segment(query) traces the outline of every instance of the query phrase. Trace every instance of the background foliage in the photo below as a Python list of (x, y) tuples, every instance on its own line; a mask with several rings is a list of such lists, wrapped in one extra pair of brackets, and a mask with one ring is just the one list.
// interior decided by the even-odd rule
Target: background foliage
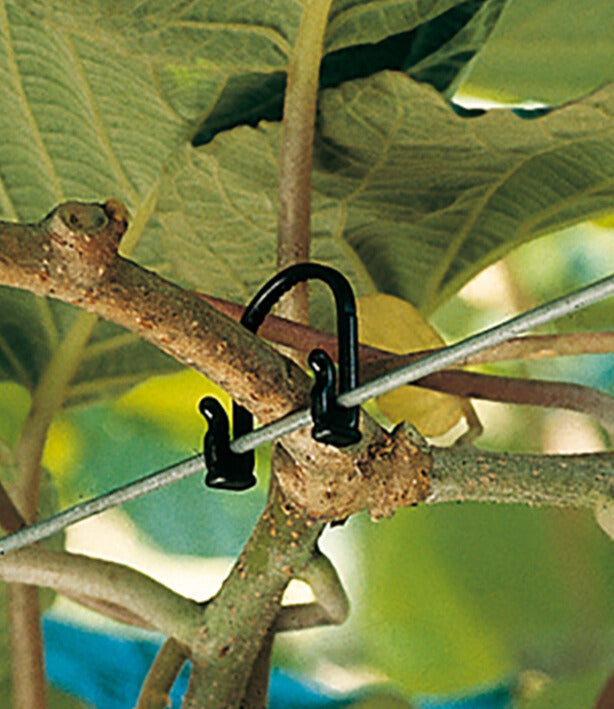
[[(494, 313), (451, 297), (477, 272), (533, 238), (611, 212), (614, 169), (614, 99), (610, 1), (401, 0), (395, 3), (334, 1), (322, 70), (314, 168), (313, 257), (344, 270), (361, 296), (382, 291), (410, 301), (450, 336), (461, 336)], [(285, 0), (263, 3), (80, 1), (6, 0), (0, 7), (0, 217), (34, 221), (63, 199), (101, 200), (112, 194), (128, 204), (133, 222), (121, 248), (140, 263), (189, 288), (244, 302), (274, 270), (279, 129), (286, 70), (304, 4)], [(611, 549), (588, 514), (466, 506), (404, 511), (376, 526), (358, 518), (341, 531), (356, 555), (351, 565), (355, 613), (349, 625), (297, 650), (290, 640), (280, 644), (279, 662), (315, 671), (317, 652), (344, 666), (373, 668), (409, 693), (457, 692), (482, 682), (519, 682), (534, 670), (548, 687), (520, 706), (587, 706), (611, 668), (614, 647)], [(112, 405), (103, 403), (142, 381), (178, 370), (170, 359), (113, 326), (98, 321), (86, 346), (76, 353), (79, 366), (49, 442), (47, 458), (64, 505), (182, 457), (199, 448), (202, 429), (193, 405), (212, 385), (190, 374), (150, 384)], [(70, 349), (81, 316), (67, 306), (0, 289), (0, 436), (10, 455), (34, 392), (64, 341)], [(262, 486), (248, 498), (206, 493), (194, 479), (127, 509), (140, 530), (167, 552), (211, 556), (236, 554), (262, 502)], [(566, 232), (519, 250), (508, 263), (517, 284), (512, 306), (524, 306), (608, 271), (614, 261), (611, 238), (584, 230)], [(539, 449), (543, 420), (527, 410), (511, 415), (483, 445)], [(529, 122), (506, 110), (481, 114), (451, 106), (452, 97), (558, 105), (575, 102)], [(589, 378), (612, 391), (611, 365), (586, 366), (563, 372), (568, 379)], [(611, 304), (584, 314), (581, 326), (611, 327)], [(328, 305), (315, 291), (313, 324), (328, 325)], [(266, 452), (260, 459), (261, 479), (267, 466)]]

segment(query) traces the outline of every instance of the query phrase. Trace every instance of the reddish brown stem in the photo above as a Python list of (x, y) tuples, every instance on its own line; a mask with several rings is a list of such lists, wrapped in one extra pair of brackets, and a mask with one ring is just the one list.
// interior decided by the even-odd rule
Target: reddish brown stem
[(517, 404), (532, 405), (543, 407), (568, 409), (594, 416), (610, 429), (614, 429), (614, 398), (602, 392), (586, 386), (565, 382), (505, 377), (453, 370), (437, 372), (418, 381), (417, 385), (463, 397)]
[[(7, 606), (10, 629), (12, 674), (14, 679), (13, 694), (13, 705), (15, 709), (39, 709), (46, 706), (46, 686), (42, 662), (42, 650), (43, 644), (39, 613), (38, 588), (21, 584), (8, 584), (7, 589)], [(40, 658), (35, 663), (32, 658)], [(20, 639), (16, 643), (15, 638)]]
[(612, 709), (614, 706), (614, 674), (609, 679), (604, 688), (597, 701), (595, 709)]
[[(583, 332), (549, 335), (534, 335), (517, 337), (506, 342), (478, 353), (459, 362), (457, 366), (463, 366), (519, 359), (538, 359), (585, 354), (614, 354), (614, 330), (600, 332)], [(332, 334), (276, 316), (268, 315), (259, 330), (259, 336), (272, 342), (306, 352), (318, 347), (324, 348), (332, 357), (337, 358), (337, 336)], [(417, 358), (436, 350), (426, 350), (405, 354), (396, 354), (389, 351), (361, 344), (360, 349), (360, 360), (362, 364), (378, 361), (377, 374), (373, 371), (373, 376), (395, 369)], [(205, 294), (196, 293), (196, 295), (215, 308), (235, 321), (239, 321), (244, 311), (244, 306)]]
[[(569, 383), (504, 377), (452, 370), (445, 370), (415, 381), (414, 385), (464, 397), (510, 403), (569, 409), (595, 416), (609, 428), (614, 427), (614, 399), (606, 394), (588, 387)], [(517, 357), (534, 358), (577, 354), (581, 352), (608, 353), (614, 351), (614, 331), (594, 333), (590, 332), (561, 335), (532, 336), (520, 337), (476, 355), (461, 364), (473, 364)], [(267, 316), (258, 334), (271, 341), (305, 351), (321, 347), (337, 358), (337, 336), (276, 316)], [(429, 350), (400, 355), (361, 344), (360, 349), (361, 381), (369, 381), (433, 351)], [(235, 320), (239, 320), (244, 310), (242, 306), (209, 296), (200, 295), (206, 302)]]
[(5, 533), (12, 533), (17, 531), (26, 525), (24, 518), (17, 509), (3, 485), (0, 482), (0, 526)]

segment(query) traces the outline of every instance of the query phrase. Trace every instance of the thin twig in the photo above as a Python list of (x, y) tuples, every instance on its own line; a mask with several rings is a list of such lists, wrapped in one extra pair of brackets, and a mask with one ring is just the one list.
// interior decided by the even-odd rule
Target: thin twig
[(143, 685), (135, 709), (167, 709), (170, 705), (170, 691), (190, 653), (189, 648), (173, 638), (168, 638), (161, 647), (151, 667)]
[(349, 601), (336, 569), (328, 557), (317, 548), (299, 577), (310, 585), (317, 602), (327, 614), (330, 623), (339, 624), (344, 623), (349, 614)]
[(38, 507), (38, 494), (40, 483), (42, 456), (49, 428), (54, 417), (61, 407), (69, 385), (80, 363), (84, 349), (98, 321), (96, 315), (77, 311), (70, 329), (53, 354), (33, 394), (29, 413), (23, 426), (15, 451), (15, 458), (20, 474), (19, 484), (17, 490), (17, 503), (25, 518), (30, 521), (35, 518)]
[[(464, 366), (522, 359), (533, 360), (567, 356), (607, 354), (614, 354), (614, 330), (538, 335), (525, 335), (486, 349), (460, 360), (457, 366)], [(316, 348), (323, 348), (337, 360), (337, 336), (275, 315), (267, 315), (257, 334), (264, 339), (303, 352), (308, 352)], [(383, 349), (361, 344), (359, 352), (360, 365), (365, 367), (361, 372), (362, 378), (373, 378), (435, 351), (440, 348), (417, 351), (405, 354), (397, 354)], [(245, 310), (243, 306), (224, 299), (197, 293), (198, 297), (229, 317), (238, 322)]]
[(43, 643), (39, 609), (38, 588), (18, 583), (12, 583), (7, 586), (7, 608), (9, 623), (13, 688), (13, 709), (41, 709), (46, 706), (46, 682), (42, 649)]
[(155, 630), (155, 628), (151, 623), (145, 622), (143, 618), (124, 607), (118, 604), (98, 598), (95, 598), (63, 589), (62, 593), (65, 597), (85, 607), (120, 623), (147, 630)]
[(61, 593), (99, 599), (126, 609), (146, 627), (151, 627), (169, 636), (173, 636), (187, 644), (191, 642), (200, 622), (203, 606), (180, 595), (144, 574), (120, 564), (71, 553), (31, 547), (0, 558), (0, 580), (47, 587)]
[[(53, 355), (34, 392), (29, 413), (21, 432), (15, 451), (15, 460), (19, 470), (19, 476), (14, 493), (24, 518), (29, 521), (34, 521), (38, 507), (39, 491), (42, 473), (41, 459), (50, 424), (55, 414), (60, 408), (69, 383), (78, 365), (83, 348), (97, 320), (97, 316), (80, 312), (75, 315), (75, 323), (64, 340)], [(38, 589), (20, 584), (9, 584), (7, 609), (11, 644), (13, 685), (16, 689), (15, 702), (18, 709), (41, 709), (46, 705), (45, 688), (46, 684), (38, 593)], [(3, 506), (7, 514), (16, 509), (7, 497)], [(12, 523), (21, 525), (19, 512), (17, 517), (12, 514)]]
[(292, 631), (297, 631), (333, 625), (334, 624), (326, 610), (317, 602), (289, 604), (282, 607), (276, 621), (275, 628), (276, 633)]
[[(415, 381), (412, 385), (463, 397), (574, 410), (596, 417), (609, 429), (613, 425), (612, 397), (595, 389), (560, 382), (500, 377), (478, 373), (468, 373), (455, 370), (443, 370)], [(459, 364), (470, 365), (515, 359), (536, 359), (584, 354), (609, 354), (614, 352), (614, 331), (551, 335), (522, 336), (460, 360)], [(337, 358), (337, 336), (270, 314), (261, 326), (259, 334), (266, 339), (304, 352), (323, 347), (333, 358)], [(425, 350), (404, 354), (398, 354), (365, 345), (359, 345), (360, 381), (369, 381), (440, 349)], [(242, 306), (209, 296), (202, 296), (204, 300), (235, 320), (239, 320), (244, 310)]]
[(283, 632), (293, 630), (300, 630), (330, 625), (338, 625), (345, 622), (349, 614), (349, 600), (335, 568), (329, 559), (318, 548), (299, 577), (309, 584), (317, 601), (309, 603), (291, 604), (282, 607), (275, 624), (275, 632)]
[[(39, 492), (42, 475), (41, 461), (49, 427), (54, 416), (61, 407), (69, 384), (79, 364), (82, 352), (98, 320), (95, 315), (81, 311), (76, 313), (71, 328), (52, 356), (33, 394), (29, 413), (23, 426), (15, 451), (15, 460), (20, 474), (14, 492), (17, 503), (25, 519), (31, 522), (35, 520), (39, 502)], [(12, 655), (19, 659), (13, 661), (13, 686), (31, 686), (30, 703), (26, 703), (27, 694), (19, 694), (20, 699), (18, 705), (20, 709), (43, 709), (46, 705), (42, 689), (46, 682), (44, 664), (44, 656), (38, 596), (38, 589), (18, 584), (8, 590), (12, 602), (7, 605)], [(12, 617), (19, 613), (23, 618)]]
[(614, 431), (614, 397), (593, 388), (573, 383), (498, 376), (451, 370), (445, 370), (430, 375), (416, 382), (417, 385), (467, 398), (479, 399), (507, 403), (573, 410), (592, 416), (599, 420), (608, 431)]

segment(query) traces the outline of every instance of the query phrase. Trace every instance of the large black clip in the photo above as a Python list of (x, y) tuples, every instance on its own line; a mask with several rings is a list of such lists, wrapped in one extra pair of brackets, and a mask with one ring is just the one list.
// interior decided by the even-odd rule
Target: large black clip
[[(256, 332), (276, 302), (288, 291), (300, 282), (312, 279), (323, 280), (331, 289), (335, 299), (337, 315), (339, 376), (339, 395), (358, 386), (358, 328), (354, 295), (348, 280), (339, 272), (322, 264), (300, 263), (282, 270), (262, 287), (246, 308), (240, 322), (252, 332)], [(339, 447), (355, 444), (362, 438), (359, 428), (359, 406), (347, 408), (337, 404), (335, 365), (325, 350), (315, 349), (308, 355), (308, 362), (314, 373), (315, 381), (311, 394), (311, 410), (313, 421), (312, 436), (316, 441)], [(254, 473), (254, 452), (234, 453), (230, 448), (228, 417), (219, 402), (214, 397), (204, 397), (199, 404), (199, 409), (208, 422), (208, 428), (204, 440), (204, 455), (207, 468), (205, 482), (208, 487), (235, 490), (245, 490), (257, 483)], [(237, 438), (253, 430), (253, 416), (244, 408), (233, 402), (233, 434)]]

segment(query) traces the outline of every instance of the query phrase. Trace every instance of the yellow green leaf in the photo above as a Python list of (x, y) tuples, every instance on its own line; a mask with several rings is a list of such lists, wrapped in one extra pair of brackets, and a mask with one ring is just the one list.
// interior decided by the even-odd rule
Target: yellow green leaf
[[(438, 334), (414, 307), (409, 302), (387, 294), (379, 293), (358, 298), (358, 314), (360, 339), (362, 343), (400, 354), (438, 347), (445, 344)], [(467, 404), (461, 398), (412, 386), (403, 386), (391, 392), (378, 397), (377, 402), (383, 413), (393, 422), (409, 421), (425, 436), (433, 437), (443, 435), (461, 421)]]

